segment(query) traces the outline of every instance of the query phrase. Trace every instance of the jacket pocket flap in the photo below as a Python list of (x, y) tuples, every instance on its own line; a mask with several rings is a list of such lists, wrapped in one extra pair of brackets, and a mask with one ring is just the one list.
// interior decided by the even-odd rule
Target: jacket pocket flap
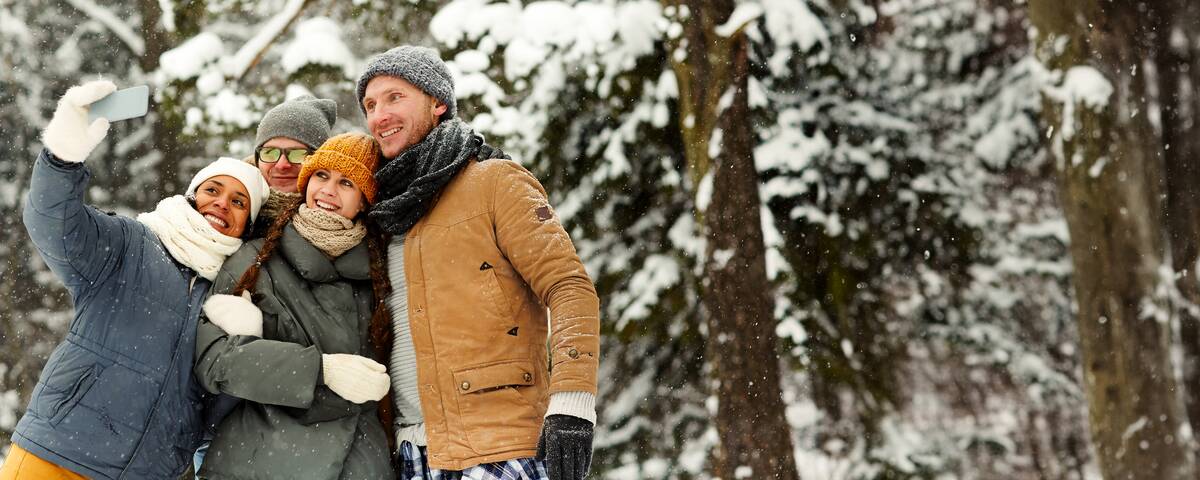
[(509, 386), (526, 386), (533, 385), (533, 367), (530, 361), (513, 361), (483, 366), (472, 367), (453, 373), (456, 390), (461, 394), (465, 394)]

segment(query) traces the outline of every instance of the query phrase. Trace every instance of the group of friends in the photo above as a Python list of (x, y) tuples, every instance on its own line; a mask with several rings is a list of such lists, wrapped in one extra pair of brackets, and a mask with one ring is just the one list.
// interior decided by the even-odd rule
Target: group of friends
[(369, 132), (332, 135), (338, 107), (333, 100), (301, 96), (272, 108), (258, 124), (254, 154), (244, 159), (221, 158), (200, 169), (183, 193), (162, 199), (154, 210), (129, 219), (84, 204), (90, 173), (84, 161), (108, 134), (107, 120), (88, 120), (88, 105), (116, 90), (110, 81), (92, 81), (67, 90), (42, 134), (44, 148), (34, 164), (22, 220), (41, 257), (70, 293), (75, 307), (68, 334), (50, 356), (15, 431), (0, 479), (174, 479), (193, 474), (199, 479), (581, 479), (587, 475), (592, 453), (599, 346), (599, 301), (594, 286), (538, 180), (459, 118), (451, 74), (435, 50), (406, 44), (370, 58), (354, 89)]

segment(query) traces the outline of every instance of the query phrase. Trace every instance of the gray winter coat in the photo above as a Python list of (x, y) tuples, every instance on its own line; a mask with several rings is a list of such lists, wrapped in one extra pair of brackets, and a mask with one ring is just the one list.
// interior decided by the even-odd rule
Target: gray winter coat
[[(332, 261), (298, 234), (292, 225), (287, 226), (274, 255), (262, 268), (254, 290), (256, 303), (263, 313), (263, 337), (230, 336), (202, 317), (197, 334), (195, 372), (205, 390), (244, 399), (219, 425), (199, 474), (200, 478), (227, 479), (303, 478), (308, 479), (369, 479), (394, 478), (386, 435), (376, 412), (376, 401), (358, 405), (343, 399), (321, 383), (320, 373), (322, 353), (345, 353), (377, 358), (368, 342), (368, 328), (374, 304), (369, 272), (369, 259), (365, 241)], [(246, 243), (226, 261), (214, 283), (213, 293), (229, 293), (265, 242), (259, 239)]]
[(122, 479), (176, 478), (187, 468), (203, 429), (202, 409), (207, 395), (193, 379), (192, 362), (197, 320), (209, 283), (172, 259), (156, 235), (135, 219), (103, 213), (82, 203), (90, 175), (85, 165), (63, 162), (45, 150), (36, 161), (23, 217), (29, 236), (47, 264), (67, 288), (74, 303), (74, 315), (65, 338), (52, 352), (34, 390), (28, 408), (11, 436), (14, 443), (42, 459), (91, 478)]

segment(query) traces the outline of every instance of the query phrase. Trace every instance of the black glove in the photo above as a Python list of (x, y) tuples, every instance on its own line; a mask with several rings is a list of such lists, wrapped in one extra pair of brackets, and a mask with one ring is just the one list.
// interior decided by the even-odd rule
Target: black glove
[(593, 425), (587, 420), (569, 415), (556, 414), (545, 417), (538, 445), (537, 458), (543, 462), (550, 480), (583, 480), (589, 471), (592, 453)]

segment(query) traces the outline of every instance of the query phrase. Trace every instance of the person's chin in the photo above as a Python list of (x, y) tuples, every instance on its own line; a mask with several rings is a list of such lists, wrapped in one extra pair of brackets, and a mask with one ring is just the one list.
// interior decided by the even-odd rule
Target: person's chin
[(237, 237), (232, 233), (233, 228), (229, 227), (221, 227), (217, 225), (210, 224), (214, 229), (220, 234), (230, 237)]
[(391, 159), (399, 155), (409, 144), (406, 139), (400, 138), (394, 138), (400, 136), (398, 134), (392, 138), (390, 138), (385, 142), (381, 143), (381, 152), (385, 158)]
[(289, 179), (273, 179), (269, 184), (272, 189), (286, 193), (296, 193), (297, 190), (296, 183), (297, 178), (293, 178)]

